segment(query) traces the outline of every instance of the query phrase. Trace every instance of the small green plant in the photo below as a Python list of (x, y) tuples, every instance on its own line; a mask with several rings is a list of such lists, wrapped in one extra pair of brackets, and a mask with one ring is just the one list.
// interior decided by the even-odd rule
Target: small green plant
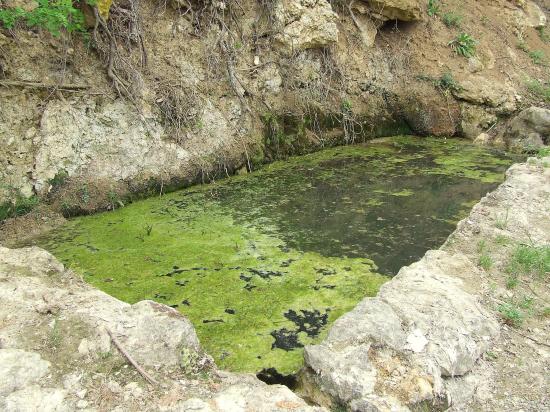
[(526, 310), (531, 313), (532, 313), (533, 304), (534, 302), (534, 298), (525, 296), (519, 304), (519, 307), (524, 310)]
[(483, 254), (486, 251), (487, 247), (487, 243), (485, 239), (481, 239), (477, 244), (477, 250), (479, 254)]
[(550, 147), (542, 147), (544, 148), (539, 148), (536, 154), (536, 155), (538, 158), (542, 158), (545, 157), (550, 156)]
[(550, 272), (550, 246), (544, 246), (536, 247), (524, 245), (519, 245), (514, 252), (507, 268), (507, 271), (512, 274), (521, 275), (535, 275), (541, 277), (547, 276)]
[(432, 17), (437, 15), (440, 13), (440, 9), (439, 0), (428, 0), (428, 4), (427, 11), (429, 16)]
[(458, 91), (462, 90), (462, 88), (454, 78), (452, 74), (453, 73), (447, 72), (442, 75), (437, 81), (436, 79), (435, 85), (439, 88), (445, 91), (449, 91), (453, 92), (454, 91), (458, 92)]
[(529, 49), (525, 41), (523, 40), (519, 40), (516, 45), (518, 49), (524, 51), (525, 53), (529, 53)]
[(506, 288), (509, 289), (513, 289), (517, 287), (518, 283), (518, 277), (514, 274), (513, 274), (509, 276), (506, 281)]
[(352, 104), (349, 100), (345, 99), (344, 99), (341, 104), (341, 108), (342, 112), (347, 113), (351, 112), (352, 110)]
[(546, 34), (545, 28), (544, 26), (542, 27), (538, 27), (537, 29), (540, 39), (545, 43), (549, 43), (550, 41), (550, 37), (547, 32)]
[(52, 188), (55, 188), (63, 185), (69, 176), (67, 171), (63, 170), (60, 170), (53, 178), (48, 180), (48, 182)]
[[(85, 32), (84, 20), (84, 16), (81, 10), (76, 7), (77, 1), (74, 5), (72, 0), (38, 0), (38, 6), (31, 11), (27, 11), (19, 7), (0, 9), (0, 25), (11, 30), (16, 24), (20, 23), (32, 28), (36, 27), (45, 29), (55, 36), (59, 36), (62, 30), (70, 32)], [(96, 3), (88, 1), (88, 5)]]
[(10, 218), (12, 218), (23, 215), (29, 213), (32, 209), (38, 205), (39, 201), (38, 197), (34, 195), (28, 198), (23, 196), (21, 193), (17, 192), (14, 196), (13, 199), (0, 204), (0, 221)]
[(153, 225), (149, 224), (146, 224), (144, 227), (146, 235), (149, 236), (150, 236), (153, 228)]
[(486, 353), (487, 357), (491, 360), (495, 360), (499, 358), (498, 357), (495, 353), (491, 351), (487, 351)]
[(550, 317), (550, 307), (546, 307), (542, 310), (541, 315), (544, 317)]
[(498, 235), (495, 239), (495, 243), (498, 245), (503, 246), (510, 244), (510, 238), (506, 236), (502, 235)]
[(546, 102), (550, 102), (550, 86), (542, 83), (538, 80), (534, 79), (528, 79), (526, 82), (527, 89), (532, 93), (537, 96), (543, 98)]
[(55, 319), (53, 323), (52, 329), (49, 331), (48, 336), (48, 346), (51, 348), (59, 348), (62, 342), (63, 338), (59, 325), (59, 320)]
[(534, 64), (541, 65), (544, 63), (545, 57), (544, 52), (540, 50), (533, 50), (535, 51), (530, 51), (528, 54), (529, 56), (532, 60)]
[(84, 184), (80, 187), (79, 192), (80, 198), (81, 200), (84, 204), (88, 204), (90, 200), (90, 193), (87, 184)]
[(508, 224), (509, 213), (509, 209), (506, 209), (506, 211), (504, 215), (499, 214), (495, 216), (495, 227), (496, 227), (501, 230), (505, 230), (507, 228)]
[(505, 303), (498, 306), (498, 311), (506, 324), (515, 327), (519, 327), (523, 321), (523, 316), (519, 310), (516, 306), (509, 303)]
[(457, 54), (467, 58), (475, 56), (477, 41), (472, 37), (468, 33), (461, 33), (454, 39), (447, 44), (453, 49), (453, 51)]
[(450, 28), (455, 27), (457, 28), (460, 27), (463, 18), (462, 16), (451, 11), (452, 12), (447, 12), (442, 15), (441, 17), (443, 22), (446, 26)]
[(489, 255), (485, 254), (484, 254), (480, 256), (478, 264), (486, 271), (490, 270), (493, 265), (493, 261), (491, 257)]

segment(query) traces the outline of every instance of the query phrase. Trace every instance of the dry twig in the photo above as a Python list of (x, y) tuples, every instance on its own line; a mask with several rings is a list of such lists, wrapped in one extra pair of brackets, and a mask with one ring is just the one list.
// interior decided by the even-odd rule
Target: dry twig
[(140, 374), (149, 384), (154, 385), (158, 385), (158, 382), (151, 377), (131, 356), (122, 346), (119, 341), (115, 337), (114, 335), (107, 327), (106, 330), (114, 344), (121, 353), (130, 363)]

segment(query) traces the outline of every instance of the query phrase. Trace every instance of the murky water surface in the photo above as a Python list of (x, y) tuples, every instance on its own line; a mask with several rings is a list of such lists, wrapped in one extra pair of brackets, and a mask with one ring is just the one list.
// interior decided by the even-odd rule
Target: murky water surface
[(336, 148), (270, 165), (257, 172), (139, 202), (115, 211), (71, 220), (66, 226), (38, 242), (84, 276), (87, 281), (117, 298), (133, 303), (146, 298), (173, 306), (193, 320), (202, 344), (221, 367), (237, 371), (257, 372), (273, 368), (283, 374), (293, 373), (302, 365), (302, 346), (321, 340), (332, 321), (354, 307), (363, 297), (375, 295), (379, 287), (402, 266), (414, 262), (430, 248), (438, 248), (454, 229), (456, 222), (467, 214), (474, 203), (503, 180), (505, 168), (512, 162), (498, 153), (453, 140), (399, 137), (367, 145)]

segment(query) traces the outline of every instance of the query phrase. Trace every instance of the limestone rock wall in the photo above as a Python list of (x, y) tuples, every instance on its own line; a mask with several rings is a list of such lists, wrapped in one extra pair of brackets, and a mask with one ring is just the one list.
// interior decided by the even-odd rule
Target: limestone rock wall
[[(529, 104), (546, 105), (526, 87), (526, 79), (544, 79), (546, 66), (534, 64), (529, 52), (537, 49), (550, 55), (550, 49), (537, 30), (546, 24), (545, 10), (531, 0), (515, 6), (506, 0), (488, 3), (467, 0), (460, 8), (443, 4), (438, 16), (428, 16), (425, 2), (413, 0), (356, 0), (347, 4), (322, 0), (280, 0), (273, 2), (247, 1), (211, 3), (190, 11), (186, 2), (166, 2), (160, 6), (141, 2), (138, 15), (145, 53), (132, 42), (117, 47), (117, 68), (127, 84), (128, 95), (121, 99), (107, 74), (105, 57), (88, 48), (81, 38), (53, 38), (46, 33), (20, 30), (16, 42), (8, 32), (0, 32), (0, 204), (19, 195), (45, 197), (66, 175), (67, 191), (75, 194), (84, 183), (101, 180), (105, 191), (133, 188), (139, 191), (153, 182), (190, 182), (200, 176), (205, 180), (216, 171), (228, 172), (266, 160), (328, 145), (355, 142), (377, 136), (408, 132), (425, 135), (462, 135), (472, 139), (482, 132), (504, 130), (508, 116)], [(476, 39), (476, 55), (468, 59), (458, 55), (448, 46), (459, 30), (444, 24), (443, 14), (451, 11), (462, 16), (460, 29)], [(110, 24), (122, 22), (129, 5), (124, 1), (114, 5), (109, 16)], [(108, 201), (91, 207), (77, 206), (87, 212), (107, 207)], [(479, 22), (486, 15), (492, 24)], [(286, 146), (281, 154), (271, 149)]]

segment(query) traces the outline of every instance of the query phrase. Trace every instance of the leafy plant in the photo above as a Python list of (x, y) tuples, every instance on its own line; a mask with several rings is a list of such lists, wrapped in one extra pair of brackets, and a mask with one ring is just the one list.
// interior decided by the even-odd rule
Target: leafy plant
[(493, 266), (493, 262), (492, 258), (488, 255), (486, 254), (484, 254), (480, 256), (479, 260), (479, 264), (483, 269), (487, 271), (488, 270)]
[(445, 25), (450, 28), (453, 27), (460, 27), (463, 18), (462, 16), (451, 11), (452, 12), (447, 12), (442, 15), (442, 20)]
[(546, 85), (535, 79), (529, 79), (526, 81), (526, 85), (529, 91), (538, 96), (544, 99), (545, 101), (550, 102), (550, 86)]
[(467, 57), (473, 57), (475, 54), (477, 42), (473, 37), (466, 33), (460, 33), (457, 37), (447, 44), (454, 50), (454, 52), (462, 56)]
[(448, 72), (442, 75), (436, 82), (436, 86), (444, 90), (453, 91), (458, 91), (462, 90), (462, 88), (454, 78), (452, 74)]
[(509, 215), (509, 209), (506, 209), (506, 211), (504, 215), (500, 215), (495, 216), (495, 227), (496, 227), (501, 230), (505, 230), (507, 228)]
[(542, 158), (545, 157), (550, 156), (550, 147), (542, 147), (544, 148), (539, 148), (536, 154), (536, 155), (538, 158)]
[(518, 278), (515, 274), (511, 274), (513, 275), (509, 276), (506, 282), (506, 288), (509, 289), (514, 289), (518, 284)]
[(535, 51), (530, 51), (528, 54), (529, 56), (532, 60), (534, 64), (541, 65), (544, 63), (545, 56), (543, 51), (539, 50), (533, 50)]
[(537, 29), (540, 39), (545, 43), (549, 43), (550, 41), (550, 36), (546, 33), (545, 28), (546, 27), (538, 27)]
[(39, 201), (38, 196), (32, 196), (28, 198), (25, 197), (18, 192), (13, 199), (0, 204), (0, 221), (11, 218), (23, 215), (31, 211), (34, 207), (38, 205)]
[(550, 273), (550, 246), (544, 246), (536, 247), (524, 245), (519, 245), (513, 254), (507, 269), (509, 273), (520, 275), (518, 274), (527, 275), (537, 275), (542, 277)]
[(60, 170), (53, 178), (48, 180), (48, 183), (54, 188), (63, 185), (69, 176), (67, 171), (63, 170)]
[(437, 0), (428, 0), (428, 6), (427, 11), (429, 16), (432, 17), (438, 15), (440, 11), (439, 1)]
[(505, 303), (498, 306), (498, 311), (503, 319), (505, 323), (511, 326), (516, 327), (520, 326), (523, 321), (523, 316), (519, 310), (516, 306), (509, 303)]
[[(72, 0), (38, 0), (38, 6), (32, 10), (27, 11), (19, 7), (0, 9), (0, 24), (6, 28), (11, 29), (18, 23), (22, 23), (31, 28), (36, 27), (45, 29), (55, 36), (59, 36), (62, 30), (70, 32), (85, 32), (83, 13), (73, 4)], [(95, 1), (88, 1), (88, 4), (94, 5)]]

